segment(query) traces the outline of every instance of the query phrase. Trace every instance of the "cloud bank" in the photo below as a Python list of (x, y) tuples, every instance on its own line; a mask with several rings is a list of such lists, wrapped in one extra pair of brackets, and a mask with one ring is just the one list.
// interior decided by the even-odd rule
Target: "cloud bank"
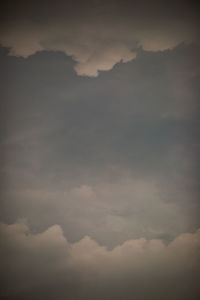
[(36, 297), (48, 297), (48, 299), (95, 299), (134, 299), (159, 299), (162, 295), (162, 299), (197, 299), (196, 280), (200, 272), (199, 264), (200, 252), (200, 229), (193, 233), (183, 233), (167, 245), (158, 239), (148, 240), (142, 238), (134, 240), (128, 240), (122, 244), (115, 247), (111, 250), (99, 245), (96, 241), (87, 236), (75, 243), (69, 243), (64, 235), (59, 225), (52, 226), (43, 232), (35, 235), (24, 222), (9, 225), (1, 223), (0, 227), (1, 253), (1, 279), (3, 286), (1, 297), (7, 297), (4, 299), (36, 299)]
[[(99, 71), (104, 71), (112, 69), (115, 64), (121, 61), (126, 62), (130, 61), (135, 58), (138, 50), (141, 46), (144, 50), (153, 51), (158, 51), (174, 47), (182, 42), (194, 42), (198, 40), (198, 23), (195, 11), (195, 5), (184, 2), (174, 4), (169, 1), (167, 5), (161, 1), (151, 1), (151, 4), (146, 1), (99, 1), (89, 1), (70, 3), (66, 3), (63, 1), (56, 2), (56, 6), (50, 5), (45, 1), (37, 1), (29, 7), (23, 0), (20, 4), (14, 5), (11, 7), (5, 5), (5, 9), (7, 17), (3, 24), (4, 25), (0, 35), (0, 42), (2, 45), (10, 48), (10, 55), (27, 57), (39, 51), (44, 50), (62, 51), (73, 58), (76, 63), (75, 70), (78, 75), (84, 75), (94, 77), (98, 76)], [(16, 13), (12, 13), (15, 8)]]
[(73, 70), (74, 63), (71, 58), (60, 52), (42, 51), (26, 59), (8, 56), (5, 49), (1, 49), (0, 61), (3, 67), (0, 71), (4, 88), (1, 92), (2, 117), (0, 121), (2, 125), (1, 146), (3, 158), (1, 173), (2, 188), (0, 217), (3, 222), (12, 223), (19, 218), (27, 217), (31, 229), (40, 232), (54, 224), (60, 224), (70, 243), (79, 240), (85, 235), (89, 235), (101, 244), (113, 247), (127, 240), (143, 236), (148, 239), (162, 238), (169, 242), (182, 232), (192, 232), (199, 227), (199, 179), (197, 175), (198, 163), (198, 102), (199, 46), (182, 44), (172, 50), (152, 53), (141, 51), (135, 60), (126, 64), (121, 64), (93, 79), (77, 76)]
[[(3, 85), (1, 92), (1, 157), (2, 161), (1, 176), (1, 202), (0, 217), (3, 222), (0, 227), (1, 253), (1, 300), (34, 300), (38, 299), (59, 300), (156, 300), (199, 299), (199, 229), (200, 225), (198, 160), (199, 146), (199, 52), (195, 3), (184, 1), (168, 1), (166, 6), (162, 1), (100, 1), (56, 1), (56, 6), (49, 1), (14, 1), (4, 3), (0, 38), (1, 44), (9, 48), (0, 47), (0, 75)], [(16, 222), (19, 218), (25, 218), (29, 222)]]

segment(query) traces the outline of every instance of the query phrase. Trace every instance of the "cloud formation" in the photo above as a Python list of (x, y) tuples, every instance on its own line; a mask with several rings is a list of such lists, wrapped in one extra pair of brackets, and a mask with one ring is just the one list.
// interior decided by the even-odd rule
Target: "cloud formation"
[[(38, 234), (31, 233), (28, 227), (23, 221), (12, 225), (0, 224), (1, 256), (1, 281), (2, 285), (1, 296), (7, 299), (35, 299), (44, 296), (50, 299), (93, 299), (94, 295), (96, 299), (121, 299), (126, 292), (126, 299), (132, 299), (133, 295), (135, 299), (154, 299), (163, 295), (163, 299), (188, 299), (189, 294), (191, 299), (197, 299), (197, 293), (195, 279), (199, 272), (200, 229), (193, 233), (182, 234), (167, 245), (158, 239), (152, 240), (147, 240), (143, 238), (127, 241), (111, 250), (99, 245), (96, 241), (87, 236), (75, 243), (69, 243), (65, 237), (60, 226), (55, 225)], [(181, 279), (185, 280), (183, 285)]]
[(1, 118), (1, 165), (0, 252), (1, 300), (36, 300), (40, 299), (57, 300), (158, 300), (199, 300), (200, 250), (200, 226), (198, 158), (199, 150), (199, 63), (198, 10), (193, 1), (178, 1), (87, 0), (83, 1), (13, 0), (0, 3), (0, 44), (0, 76), (3, 88), (0, 92)]
[[(64, 232), (70, 242), (77, 241), (87, 234), (100, 243), (112, 247), (129, 239), (143, 236), (149, 239), (161, 237), (167, 241), (173, 239), (182, 232), (194, 231), (199, 225), (199, 192), (198, 187), (199, 179), (196, 175), (197, 166), (198, 134), (197, 118), (198, 106), (197, 96), (198, 92), (199, 46), (183, 44), (171, 50), (153, 53), (141, 51), (135, 60), (126, 64), (121, 64), (93, 79), (77, 76), (73, 70), (74, 63), (71, 58), (60, 52), (43, 51), (25, 59), (8, 56), (5, 49), (1, 49), (1, 76), (7, 92), (1, 91), (2, 111), (7, 111), (0, 121), (8, 127), (2, 125), (1, 147), (5, 157), (1, 173), (3, 185), (0, 215), (2, 220), (7, 223), (13, 223), (16, 219), (25, 217), (29, 220), (31, 229), (41, 231), (54, 224), (61, 224)], [(6, 68), (8, 77), (3, 75)]]
[[(111, 70), (115, 64), (121, 61), (126, 62), (130, 61), (136, 57), (137, 50), (141, 47), (145, 50), (152, 51), (158, 51), (174, 47), (183, 42), (193, 42), (198, 40), (198, 30), (197, 19), (195, 13), (195, 8), (192, 4), (188, 4), (187, 1), (175, 4), (169, 3), (165, 9), (165, 4), (154, 1), (150, 4), (146, 1), (128, 1), (122, 2), (108, 1), (91, 1), (72, 3), (56, 2), (56, 6), (49, 6), (45, 1), (39, 2), (36, 1), (30, 8), (24, 3), (16, 7), (17, 11), (21, 9), (21, 13), (12, 15), (9, 10), (9, 6), (4, 10), (7, 11), (7, 18), (1, 31), (0, 42), (2, 45), (10, 48), (10, 55), (27, 57), (41, 50), (47, 50), (62, 51), (73, 58), (76, 63), (75, 70), (78, 75), (85, 75), (94, 77), (98, 76), (99, 71)], [(46, 4), (48, 7), (48, 15), (46, 12)]]

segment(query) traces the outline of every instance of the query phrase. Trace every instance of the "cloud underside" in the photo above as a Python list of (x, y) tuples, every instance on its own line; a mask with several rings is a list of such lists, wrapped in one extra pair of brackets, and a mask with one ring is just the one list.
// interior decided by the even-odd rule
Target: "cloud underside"
[[(99, 71), (106, 71), (112, 69), (115, 64), (119, 62), (127, 62), (132, 60), (136, 57), (137, 49), (141, 47), (145, 50), (150, 51), (157, 51), (175, 47), (177, 45), (182, 42), (191, 42), (192, 31), (189, 36), (181, 32), (176, 32), (170, 31), (165, 34), (157, 32), (155, 29), (151, 29), (140, 31), (135, 31), (130, 28), (124, 28), (122, 31), (121, 28), (111, 28), (115, 26), (113, 24), (106, 35), (104, 31), (105, 27), (100, 30), (90, 25), (83, 30), (77, 29), (75, 31), (68, 29), (68, 25), (62, 24), (62, 26), (56, 26), (52, 28), (33, 28), (19, 28), (5, 34), (0, 41), (3, 46), (10, 47), (10, 55), (17, 56), (21, 56), (25, 58), (39, 51), (46, 50), (61, 51), (73, 58), (76, 63), (74, 69), (78, 75), (94, 77), (98, 76)], [(116, 34), (115, 30), (120, 33)]]
[(112, 69), (115, 64), (121, 61), (126, 62), (133, 60), (136, 57), (137, 49), (141, 47), (145, 50), (150, 51), (158, 51), (174, 47), (182, 42), (193, 42), (198, 40), (197, 25), (194, 16), (191, 21), (190, 14), (194, 14), (189, 6), (188, 15), (179, 11), (180, 7), (172, 5), (168, 11), (164, 10), (162, 6), (158, 5), (148, 7), (148, 2), (145, 8), (149, 10), (147, 16), (144, 9), (139, 3), (112, 3), (100, 4), (96, 5), (88, 1), (78, 9), (72, 3), (69, 7), (62, 3), (61, 7), (56, 8), (57, 11), (51, 15), (51, 8), (49, 8), (48, 13), (50, 17), (41, 13), (41, 4), (36, 4), (35, 8), (38, 14), (38, 19), (34, 14), (22, 7), (23, 14), (20, 11), (20, 17), (13, 17), (14, 20), (5, 25), (0, 36), (0, 43), (6, 47), (10, 47), (10, 55), (27, 57), (39, 51), (46, 50), (50, 50), (61, 51), (73, 58), (76, 63), (75, 70), (78, 75), (84, 75), (94, 77), (98, 76), (99, 71), (104, 71)]
[[(159, 239), (147, 240), (143, 238), (132, 240), (128, 240), (110, 250), (99, 244), (88, 236), (75, 243), (69, 243), (58, 224), (39, 234), (31, 233), (28, 226), (22, 221), (11, 225), (0, 224), (0, 234), (2, 243), (1, 250), (1, 268), (3, 284), (2, 295), (8, 299), (35, 299), (43, 296), (49, 299), (97, 299), (133, 299), (158, 299), (162, 294), (162, 299), (196, 299), (197, 292), (195, 279), (199, 273), (200, 229), (193, 233), (182, 234), (166, 245)], [(181, 284), (184, 279), (184, 286)]]

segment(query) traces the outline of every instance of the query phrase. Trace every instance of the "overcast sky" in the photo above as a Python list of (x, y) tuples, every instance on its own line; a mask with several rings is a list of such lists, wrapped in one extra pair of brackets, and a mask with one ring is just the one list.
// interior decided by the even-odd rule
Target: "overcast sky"
[(1, 102), (0, 135), (1, 150), (0, 257), (0, 272), (1, 280), (0, 299), (15, 300), (95, 300), (199, 300), (198, 278), (200, 274), (200, 235), (199, 168), (199, 113), (200, 59), (198, 8), (194, 1), (111, 1), (89, 0), (85, 1), (8, 1), (1, 6), (0, 53)]

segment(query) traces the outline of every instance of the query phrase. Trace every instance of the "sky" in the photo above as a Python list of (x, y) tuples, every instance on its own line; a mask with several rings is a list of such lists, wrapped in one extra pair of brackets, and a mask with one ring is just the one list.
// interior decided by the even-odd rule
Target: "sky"
[(0, 5), (0, 77), (2, 82), (0, 124), (1, 163), (0, 178), (1, 193), (0, 210), (0, 300), (6, 300), (125, 300), (199, 300), (200, 253), (199, 148), (199, 118), (200, 56), (198, 6), (195, 1), (142, 1), (116, 0), (36, 1), (7, 1)]

